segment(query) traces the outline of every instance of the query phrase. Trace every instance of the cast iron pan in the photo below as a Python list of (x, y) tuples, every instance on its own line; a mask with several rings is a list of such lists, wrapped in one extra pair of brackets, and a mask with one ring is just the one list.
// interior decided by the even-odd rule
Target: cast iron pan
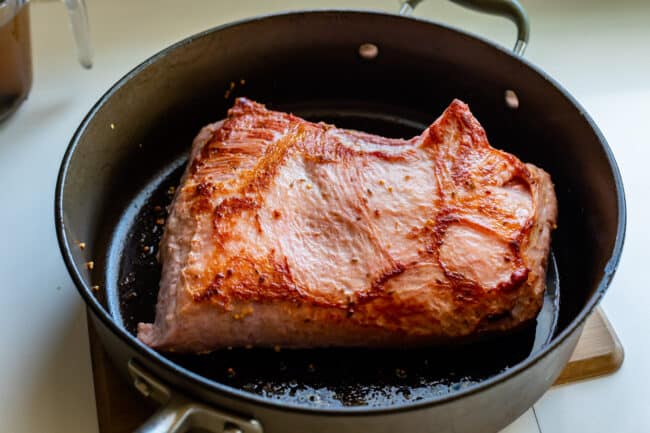
[[(362, 12), (322, 11), (291, 13), (253, 19), (213, 29), (187, 39), (149, 59), (122, 79), (93, 108), (75, 135), (63, 160), (56, 193), (56, 224), (63, 255), (109, 354), (124, 374), (134, 373), (126, 368), (133, 359), (167, 383), (200, 400), (260, 420), (267, 431), (355, 431), (404, 427), (469, 431), (491, 431), (505, 426), (526, 409), (552, 384), (571, 354), (585, 319), (608, 287), (621, 254), (625, 224), (625, 207), (621, 178), (609, 148), (591, 120), (563, 89), (535, 67), (482, 40), (438, 24), (384, 14)], [(193, 138), (203, 125), (223, 118), (236, 96), (245, 96), (278, 110), (287, 111), (306, 118), (392, 137), (412, 137), (436, 119), (453, 98), (463, 99), (486, 129), (491, 144), (548, 170), (555, 182), (560, 211), (559, 226), (554, 233), (544, 306), (537, 322), (514, 333), (469, 344), (412, 350), (290, 350), (232, 349), (201, 356), (157, 354), (133, 339), (135, 324), (153, 320), (160, 270), (155, 256), (171, 191), (178, 183)], [(514, 0), (477, 0), (469, 3), (515, 19), (519, 29), (519, 52), (528, 36), (524, 15)], [(359, 49), (365, 42), (377, 43), (380, 55), (367, 57)], [(505, 102), (506, 90), (513, 90), (519, 100), (518, 108)], [(82, 265), (89, 260), (95, 261), (92, 272)], [(82, 251), (76, 245), (82, 241), (88, 245)]]

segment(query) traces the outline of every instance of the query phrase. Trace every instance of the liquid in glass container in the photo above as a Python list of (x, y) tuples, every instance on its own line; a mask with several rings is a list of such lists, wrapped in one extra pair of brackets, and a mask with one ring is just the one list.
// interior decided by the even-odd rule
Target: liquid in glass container
[(24, 4), (15, 16), (6, 23), (0, 25), (0, 120), (10, 115), (28, 95), (32, 84), (32, 68), (29, 11), (29, 4)]
[[(30, 30), (30, 9), (29, 0), (0, 0), (0, 121), (9, 117), (27, 97), (32, 85), (32, 56)], [(72, 32), (76, 42), (78, 59), (82, 66), (90, 68), (92, 64), (92, 52), (90, 44), (87, 12), (85, 0), (64, 0), (63, 3), (66, 7), (70, 20)]]

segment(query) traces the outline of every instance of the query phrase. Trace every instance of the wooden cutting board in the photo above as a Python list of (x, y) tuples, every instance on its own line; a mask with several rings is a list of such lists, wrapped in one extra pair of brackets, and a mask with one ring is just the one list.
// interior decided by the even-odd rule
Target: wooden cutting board
[(559, 385), (567, 383), (610, 374), (618, 370), (623, 363), (624, 355), (624, 350), (614, 330), (599, 306), (588, 319), (580, 339), (569, 362), (554, 385)]
[[(124, 433), (131, 432), (140, 425), (155, 411), (155, 406), (141, 395), (129, 384), (122, 379), (111, 364), (93, 329), (90, 321), (88, 321), (99, 429), (101, 433)], [(624, 354), (620, 341), (600, 308), (597, 308), (587, 322), (573, 355), (565, 369), (558, 379), (555, 385), (563, 384), (609, 374), (618, 370), (623, 362)]]

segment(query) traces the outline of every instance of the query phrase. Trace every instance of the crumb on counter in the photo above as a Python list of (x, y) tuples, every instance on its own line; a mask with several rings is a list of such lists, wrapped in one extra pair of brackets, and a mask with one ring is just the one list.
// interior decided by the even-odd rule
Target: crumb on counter
[(115, 129), (115, 125), (116, 124), (112, 123), (111, 122), (110, 127), (113, 131)]

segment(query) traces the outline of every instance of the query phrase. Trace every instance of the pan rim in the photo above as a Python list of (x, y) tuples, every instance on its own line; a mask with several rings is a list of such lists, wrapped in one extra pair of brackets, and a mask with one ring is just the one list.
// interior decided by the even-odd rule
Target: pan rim
[[(549, 355), (580, 327), (604, 295), (614, 276), (621, 257), (625, 236), (627, 216), (625, 195), (621, 174), (612, 151), (603, 135), (586, 111), (567, 90), (543, 71), (525, 59), (515, 56), (508, 50), (484, 38), (438, 22), (377, 11), (344, 9), (311, 9), (276, 13), (246, 18), (210, 28), (183, 39), (157, 52), (129, 71), (110, 87), (91, 108), (75, 131), (64, 153), (56, 181), (54, 215), (58, 243), (66, 266), (78, 291), (86, 304), (110, 331), (137, 353), (171, 374), (176, 375), (189, 383), (203, 388), (224, 397), (273, 409), (317, 416), (361, 416), (391, 414), (422, 409), (432, 406), (445, 404), (480, 392), (516, 376), (536, 364)], [(167, 359), (154, 350), (147, 347), (125, 329), (119, 326), (93, 295), (90, 287), (85, 283), (80, 271), (74, 260), (71, 244), (68, 240), (65, 230), (63, 201), (65, 192), (65, 182), (72, 157), (81, 138), (96, 114), (113, 95), (134, 76), (169, 53), (213, 33), (240, 25), (287, 16), (303, 16), (313, 14), (342, 14), (363, 15), (400, 20), (408, 20), (419, 24), (436, 26), (445, 31), (456, 33), (497, 52), (513, 58), (545, 80), (575, 107), (584, 118), (600, 143), (609, 164), (616, 188), (618, 220), (615, 243), (609, 259), (603, 270), (603, 276), (587, 303), (565, 328), (542, 349), (534, 355), (496, 375), (464, 389), (420, 401), (396, 404), (384, 407), (352, 407), (322, 408), (306, 406), (265, 397), (234, 388), (199, 375)]]

